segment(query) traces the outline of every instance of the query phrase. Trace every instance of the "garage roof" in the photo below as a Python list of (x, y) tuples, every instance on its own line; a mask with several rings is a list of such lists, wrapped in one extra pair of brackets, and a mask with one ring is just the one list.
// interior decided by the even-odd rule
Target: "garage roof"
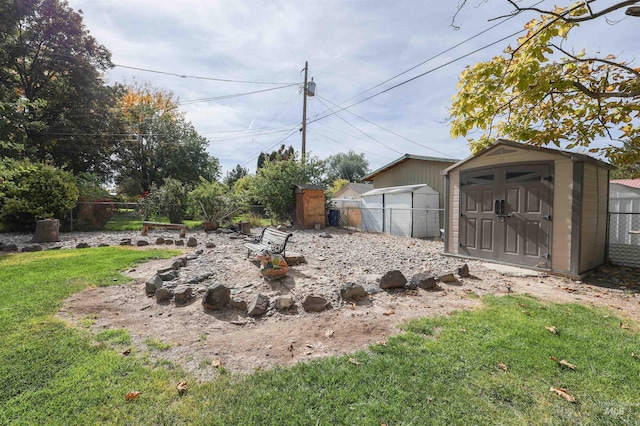
[(361, 180), (366, 181), (371, 181), (374, 177), (383, 172), (405, 162), (409, 160), (415, 160), (446, 163), (452, 164), (460, 161), (456, 159), (445, 158), (429, 157), (410, 154), (404, 154), (403, 156), (382, 167), (378, 169), (366, 176)]

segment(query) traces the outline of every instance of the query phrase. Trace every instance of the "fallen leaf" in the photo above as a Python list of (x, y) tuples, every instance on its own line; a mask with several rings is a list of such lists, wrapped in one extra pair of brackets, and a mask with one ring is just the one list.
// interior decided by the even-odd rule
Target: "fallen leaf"
[(215, 368), (218, 368), (222, 366), (222, 363), (220, 358), (216, 358), (211, 362), (211, 366)]
[(129, 391), (125, 396), (125, 400), (127, 401), (131, 401), (135, 400), (140, 396), (141, 392), (137, 391)]
[(508, 371), (508, 367), (504, 364), (500, 362), (498, 362), (497, 365), (498, 368), (504, 371)]
[(335, 333), (334, 330), (330, 329), (329, 329), (325, 332), (325, 336), (329, 338), (333, 337)]
[(550, 391), (551, 391), (555, 393), (569, 402), (574, 403), (576, 402), (576, 398), (569, 394), (567, 390), (562, 388), (550, 387)]
[(188, 387), (188, 382), (185, 380), (177, 383), (177, 389), (179, 394), (182, 395), (187, 391)]
[(525, 310), (524, 310), (523, 309), (522, 314), (529, 316), (531, 316), (531, 313), (529, 311)]
[(466, 329), (464, 328), (460, 328), (459, 331), (461, 333), (466, 333)]
[(633, 358), (637, 358), (637, 356), (633, 351), (631, 354), (632, 359)]
[(376, 344), (380, 346), (385, 346), (388, 344), (384, 341), (377, 341)]
[(557, 334), (557, 331), (555, 326), (546, 326), (545, 329), (546, 329), (553, 334)]
[(127, 356), (131, 353), (131, 349), (127, 349), (122, 352), (122, 354), (125, 356)]
[(388, 316), (395, 314), (395, 311), (392, 309), (389, 310), (384, 312), (383, 311), (383, 315)]
[(628, 325), (624, 324), (621, 322), (620, 324), (620, 328), (625, 329), (630, 329), (632, 328)]
[(577, 367), (574, 365), (563, 359), (564, 360), (558, 360), (558, 358), (553, 356), (550, 356), (549, 358), (554, 361), (558, 364), (564, 367), (574, 370), (576, 370)]
[(359, 365), (361, 363), (356, 360), (357, 359), (352, 358), (349, 358), (349, 362), (355, 365)]

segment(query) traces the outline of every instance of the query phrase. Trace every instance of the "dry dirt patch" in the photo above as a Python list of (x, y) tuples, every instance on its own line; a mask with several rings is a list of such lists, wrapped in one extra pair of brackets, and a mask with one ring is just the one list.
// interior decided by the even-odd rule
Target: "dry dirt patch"
[[(121, 328), (128, 330), (138, 351), (150, 351), (151, 356), (175, 362), (203, 380), (214, 378), (218, 370), (210, 363), (219, 361), (227, 370), (244, 373), (279, 365), (289, 365), (319, 357), (349, 353), (364, 349), (402, 331), (398, 326), (406, 320), (428, 316), (447, 315), (456, 310), (477, 308), (482, 305), (478, 297), (487, 294), (530, 294), (545, 300), (581, 303), (612, 308), (620, 316), (638, 320), (638, 271), (609, 267), (584, 282), (553, 276), (507, 277), (486, 268), (477, 262), (469, 262), (472, 276), (451, 284), (441, 284), (441, 291), (410, 290), (397, 292), (382, 291), (354, 304), (340, 302), (333, 296), (331, 309), (320, 313), (304, 313), (298, 301), (307, 294), (335, 295), (344, 282), (360, 282), (399, 268), (409, 279), (414, 271), (451, 269), (462, 261), (440, 256), (441, 244), (430, 241), (412, 240), (380, 234), (352, 234), (332, 230), (333, 239), (321, 239), (316, 231), (296, 231), (292, 248), (304, 254), (308, 263), (291, 267), (287, 281), (266, 282), (260, 278), (257, 267), (248, 259), (240, 241), (230, 241), (224, 236), (216, 236), (217, 249), (205, 253), (206, 264), (226, 265), (214, 281), (244, 285), (249, 282), (255, 292), (272, 296), (291, 293), (298, 302), (296, 311), (284, 313), (275, 311), (261, 318), (253, 319), (231, 308), (219, 312), (205, 311), (198, 296), (185, 306), (158, 303), (145, 295), (144, 281), (170, 261), (152, 261), (126, 273), (136, 280), (124, 285), (88, 289), (74, 295), (66, 301), (59, 315), (78, 326), (91, 317), (93, 331)], [(166, 351), (150, 350), (144, 343), (149, 337), (171, 344)]]

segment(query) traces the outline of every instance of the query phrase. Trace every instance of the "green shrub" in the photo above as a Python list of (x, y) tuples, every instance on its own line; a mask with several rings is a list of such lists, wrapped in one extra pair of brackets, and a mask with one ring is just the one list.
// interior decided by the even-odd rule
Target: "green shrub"
[(25, 159), (24, 161), (11, 161), (0, 173), (0, 194), (4, 194), (0, 203), (0, 219), (8, 230), (18, 231), (33, 230), (37, 219), (61, 218), (74, 207), (78, 198), (78, 191), (72, 174), (49, 164), (41, 163), (33, 163)]
[(142, 215), (145, 220), (154, 219), (161, 215), (168, 216), (171, 223), (182, 223), (185, 217), (187, 209), (188, 189), (181, 181), (173, 178), (167, 178), (159, 189), (153, 184), (148, 194), (146, 192), (141, 201)]
[(224, 186), (216, 182), (210, 182), (201, 177), (201, 182), (189, 193), (188, 200), (188, 207), (187, 212), (195, 217), (199, 217), (204, 221), (208, 221), (219, 222), (231, 216), (237, 209), (233, 197)]

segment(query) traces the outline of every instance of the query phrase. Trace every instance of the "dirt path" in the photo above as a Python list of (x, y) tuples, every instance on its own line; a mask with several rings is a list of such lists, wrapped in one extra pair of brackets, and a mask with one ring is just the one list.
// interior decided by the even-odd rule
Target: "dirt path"
[[(245, 373), (278, 365), (289, 365), (319, 357), (344, 354), (364, 349), (401, 331), (398, 326), (406, 320), (427, 316), (446, 315), (456, 310), (477, 308), (482, 305), (478, 297), (488, 294), (530, 294), (545, 300), (560, 302), (573, 302), (610, 308), (619, 316), (640, 321), (638, 292), (640, 280), (640, 270), (606, 267), (583, 282), (552, 276), (507, 277), (478, 264), (471, 270), (472, 276), (451, 284), (441, 284), (440, 291), (411, 290), (396, 292), (380, 292), (354, 304), (344, 304), (320, 313), (308, 313), (300, 309), (285, 313), (272, 310), (270, 316), (254, 319), (235, 309), (214, 312), (203, 310), (200, 297), (193, 298), (191, 303), (178, 307), (172, 303), (160, 304), (145, 295), (144, 282), (153, 272), (169, 262), (165, 260), (150, 262), (126, 273), (136, 279), (130, 284), (88, 289), (74, 295), (66, 301), (59, 315), (79, 327), (91, 323), (90, 328), (96, 332), (107, 329), (126, 328), (133, 339), (132, 348), (140, 352), (150, 352), (152, 358), (168, 360), (179, 364), (202, 380), (213, 379), (219, 372), (212, 363), (220, 362), (229, 371)], [(312, 259), (306, 265), (292, 266), (291, 273), (298, 276), (298, 282), (320, 279), (331, 272)], [(259, 277), (257, 268), (238, 251), (225, 258), (242, 277)], [(361, 271), (364, 265), (356, 263), (355, 256), (337, 265), (342, 275), (349, 277), (351, 271)], [(288, 294), (287, 287), (264, 282), (257, 290), (276, 294)], [(151, 337), (172, 345), (165, 351), (151, 350), (144, 342)], [(305, 288), (300, 283), (295, 291), (289, 293), (298, 298)], [(390, 248), (370, 246), (369, 250), (382, 250), (388, 256)], [(405, 240), (400, 243), (412, 250), (419, 250), (419, 245), (412, 248)], [(338, 286), (342, 283), (337, 281), (333, 285)], [(366, 244), (366, 234), (362, 239)]]

